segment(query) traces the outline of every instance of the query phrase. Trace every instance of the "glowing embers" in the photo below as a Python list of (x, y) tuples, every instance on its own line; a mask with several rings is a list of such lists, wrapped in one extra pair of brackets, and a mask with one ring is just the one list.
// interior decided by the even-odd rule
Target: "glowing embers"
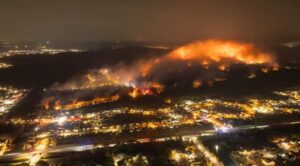
[(100, 97), (95, 97), (89, 100), (84, 100), (74, 99), (71, 101), (67, 101), (69, 102), (59, 100), (54, 97), (50, 97), (45, 99), (42, 101), (42, 105), (46, 110), (48, 109), (63, 110), (67, 110), (78, 109), (78, 108), (90, 106), (103, 103), (107, 103), (116, 101), (121, 97), (117, 94), (113, 95), (112, 95)]
[(202, 84), (201, 80), (200, 80), (197, 79), (193, 81), (192, 87), (195, 88), (199, 88), (203, 85)]
[(82, 76), (74, 78), (71, 80), (63, 84), (55, 84), (52, 88), (52, 89), (57, 90), (72, 90), (89, 89), (105, 87), (114, 86), (129, 86), (129, 82), (128, 85), (123, 78), (119, 76), (114, 74), (110, 69), (106, 68), (102, 68), (98, 70), (96, 70), (90, 71), (90, 72)]
[(0, 85), (0, 115), (1, 115), (8, 112), (11, 108), (17, 104), (25, 95), (27, 91), (28, 90), (22, 90), (11, 87), (1, 87)]
[(148, 83), (138, 86), (140, 87), (108, 87), (88, 89), (73, 90), (55, 91), (50, 90), (46, 92), (45, 97), (41, 102), (40, 106), (44, 109), (49, 110), (47, 109), (62, 110), (69, 110), (95, 105), (104, 103), (108, 103), (117, 101), (123, 97), (129, 96), (133, 98), (136, 98), (140, 96), (144, 96), (155, 95), (160, 93), (164, 90), (164, 86), (158, 83)]
[(136, 98), (140, 96), (145, 96), (150, 95), (159, 94), (164, 91), (164, 86), (162, 84), (156, 83), (150, 83), (140, 87), (136, 87), (132, 88), (133, 89), (128, 92), (129, 97)]

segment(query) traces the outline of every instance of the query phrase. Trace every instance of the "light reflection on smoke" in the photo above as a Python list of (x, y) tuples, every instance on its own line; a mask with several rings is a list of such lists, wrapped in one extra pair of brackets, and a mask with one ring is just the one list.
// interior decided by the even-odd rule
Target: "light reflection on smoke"
[[(232, 65), (240, 64), (249, 67), (255, 65), (262, 71), (266, 73), (272, 70), (277, 70), (277, 65), (275, 57), (271, 54), (263, 51), (255, 47), (253, 44), (227, 40), (213, 40), (198, 41), (187, 44), (180, 47), (163, 56), (149, 59), (140, 60), (130, 65), (119, 65), (108, 68), (102, 68), (97, 70), (93, 70), (84, 75), (63, 84), (54, 85), (52, 89), (65, 90), (70, 90), (105, 87), (119, 87), (127, 89), (129, 88), (128, 95), (134, 98), (143, 95), (152, 95), (161, 93), (165, 88), (166, 84), (170, 79), (173, 80), (176, 76), (176, 83), (180, 84), (180, 79), (185, 80), (180, 77), (194, 77), (190, 83), (191, 87), (198, 88), (205, 84), (213, 87), (213, 83), (227, 80), (226, 73)], [(252, 79), (256, 71), (251, 71), (251, 77)]]

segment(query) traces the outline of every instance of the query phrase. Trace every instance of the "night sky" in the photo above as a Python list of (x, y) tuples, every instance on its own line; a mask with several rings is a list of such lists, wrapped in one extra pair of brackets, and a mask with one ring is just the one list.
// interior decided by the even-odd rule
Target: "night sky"
[(214, 38), (241, 39), (254, 41), (283, 39), (288, 41), (297, 39), (300, 35), (300, 1), (266, 0), (241, 0), (231, 1), (169, 0), (158, 1), (132, 0), (107, 1), (85, 0), (2, 0), (0, 3), (0, 40), (47, 40), (86, 41), (90, 40), (103, 41), (119, 40), (124, 41), (187, 41), (199, 39)]

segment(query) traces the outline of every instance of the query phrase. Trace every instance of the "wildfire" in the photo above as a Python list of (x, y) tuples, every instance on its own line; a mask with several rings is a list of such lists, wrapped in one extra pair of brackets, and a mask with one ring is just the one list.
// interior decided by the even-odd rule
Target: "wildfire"
[[(46, 105), (43, 105), (46, 110), (50, 108), (52, 108), (56, 110), (68, 110), (75, 109), (92, 105), (111, 102), (116, 101), (121, 97), (117, 94), (115, 95), (103, 97), (96, 97), (91, 100), (79, 100), (79, 101), (75, 99), (71, 102), (66, 104), (61, 104), (63, 103), (59, 100), (56, 100), (53, 107), (50, 106), (50, 102), (49, 98), (45, 101), (47, 102), (41, 102), (45, 104)], [(55, 100), (53, 97), (50, 99)]]
[(164, 86), (158, 83), (151, 83), (147, 86), (143, 87), (135, 87), (130, 91), (128, 93), (129, 96), (133, 98), (137, 98), (138, 96), (142, 96), (158, 94), (162, 92), (163, 92), (164, 88)]
[[(186, 61), (189, 68), (193, 66), (191, 62), (195, 62), (207, 69), (211, 66), (216, 66), (221, 71), (226, 71), (230, 65), (234, 64), (257, 65), (262, 65), (263, 71), (270, 70), (274, 70), (278, 69), (278, 67), (274, 57), (270, 53), (264, 52), (254, 46), (253, 44), (234, 41), (220, 40), (208, 40), (204, 41), (199, 41), (184, 45), (178, 48), (166, 55), (158, 58), (151, 59), (139, 64), (138, 71), (142, 77), (146, 77), (152, 72), (155, 67), (160, 65), (163, 63), (168, 64), (174, 61)], [(202, 85), (203, 80), (193, 81), (193, 88), (198, 87)], [(210, 82), (209, 85), (213, 85)]]
[[(209, 72), (209, 78), (202, 78), (200, 74), (192, 84), (192, 88), (198, 88), (205, 84), (212, 87), (215, 82), (226, 81), (226, 76), (215, 75), (215, 69), (222, 73), (226, 73), (231, 65), (236, 64), (253, 65), (257, 65), (261, 66), (261, 70), (265, 72), (278, 69), (274, 56), (255, 47), (253, 44), (227, 40), (221, 40), (214, 39), (210, 40), (193, 42), (182, 46), (163, 56), (138, 61), (133, 65), (125, 66), (119, 65), (109, 68), (104, 68), (91, 71), (79, 79), (74, 80), (62, 85), (60, 89), (76, 89), (91, 88), (107, 86), (123, 87), (133, 89), (127, 94), (134, 98), (144, 95), (160, 94), (164, 89), (163, 84), (159, 84), (155, 82), (164, 83), (165, 77), (169, 77), (167, 71), (175, 72), (180, 71), (174, 63), (178, 62), (186, 64), (179, 67), (190, 69), (199, 66)], [(84, 106), (86, 102), (74, 102)]]
[(254, 45), (247, 43), (242, 43), (233, 41), (215, 40), (209, 40), (205, 41), (200, 41), (188, 44), (178, 48), (173, 51), (169, 54), (167, 56), (171, 59), (189, 60), (193, 60), (197, 61), (201, 64), (220, 63), (220, 70), (224, 70), (226, 65), (230, 65), (232, 63), (256, 64), (275, 64), (275, 59), (269, 54), (261, 51), (254, 47)]
[(135, 88), (127, 94), (129, 95), (129, 96), (133, 98), (134, 98), (138, 97), (139, 93), (139, 89)]
[(202, 86), (202, 84), (201, 80), (197, 80), (199, 79), (195, 80), (194, 79), (192, 86), (194, 88), (198, 88)]

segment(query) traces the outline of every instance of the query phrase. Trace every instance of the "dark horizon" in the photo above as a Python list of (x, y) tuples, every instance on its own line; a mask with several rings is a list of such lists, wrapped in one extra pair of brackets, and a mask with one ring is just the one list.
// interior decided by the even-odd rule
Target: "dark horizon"
[(49, 0), (41, 1), (32, 0), (22, 1), (11, 0), (2, 2), (0, 8), (0, 20), (2, 24), (0, 28), (0, 40), (11, 40), (15, 41), (24, 40), (76, 41), (145, 41), (160, 42), (164, 41), (173, 42), (181, 42), (207, 39), (212, 38), (233, 39), (250, 41), (254, 42), (275, 41), (273, 40), (286, 42), (294, 40), (299, 40), (300, 32), (300, 26), (298, 14), (300, 7), (300, 1), (290, 1), (287, 3), (279, 0), (273, 1), (224, 1), (220, 2), (208, 1), (171, 1), (167, 0), (158, 2), (150, 1), (83, 1), (72, 0), (58, 1)]

